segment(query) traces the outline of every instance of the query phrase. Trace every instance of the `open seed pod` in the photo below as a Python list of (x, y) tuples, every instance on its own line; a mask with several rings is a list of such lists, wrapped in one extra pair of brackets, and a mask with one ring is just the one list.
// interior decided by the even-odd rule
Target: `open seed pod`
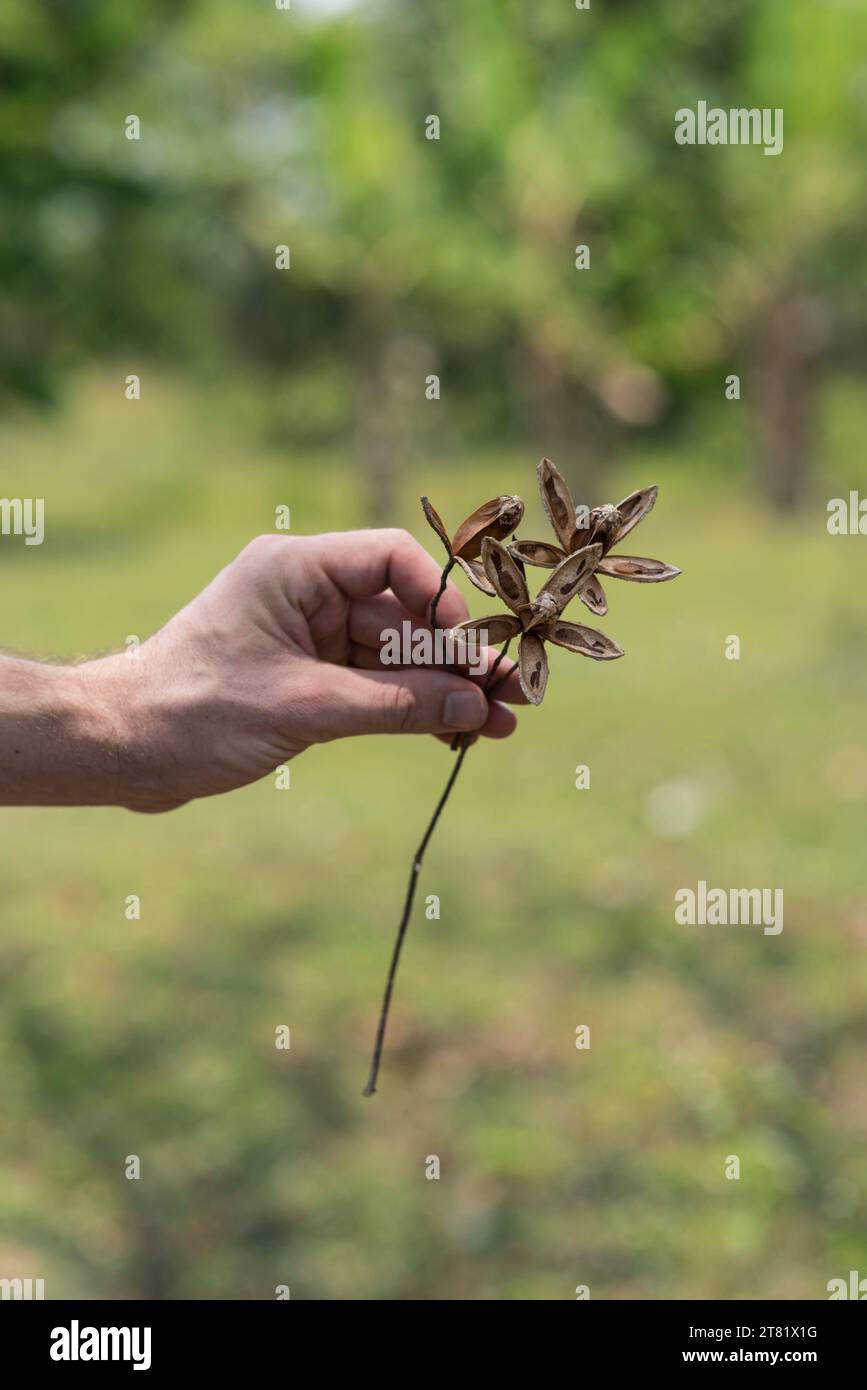
[(560, 545), (539, 541), (514, 541), (508, 549), (516, 563), (552, 568), (562, 563), (564, 557), (594, 544), (600, 545), (600, 560), (594, 574), (588, 575), (581, 588), (580, 599), (593, 613), (602, 616), (608, 611), (607, 599), (598, 574), (641, 582), (660, 582), (677, 576), (681, 570), (667, 563), (641, 557), (609, 555), (610, 551), (646, 517), (656, 502), (659, 488), (655, 485), (633, 492), (616, 505), (606, 504), (590, 510), (576, 508), (569, 487), (553, 463), (545, 457), (538, 465), (537, 472), (541, 501)]
[(442, 541), (450, 560), (460, 566), (472, 583), (491, 597), (496, 593), (486, 576), (480, 560), (483, 541), (489, 537), (500, 540), (513, 533), (523, 518), (524, 504), (520, 497), (513, 495), (502, 495), (484, 503), (459, 524), (453, 536), (449, 537), (441, 518), (427, 497), (422, 497), (421, 502), (426, 519)]

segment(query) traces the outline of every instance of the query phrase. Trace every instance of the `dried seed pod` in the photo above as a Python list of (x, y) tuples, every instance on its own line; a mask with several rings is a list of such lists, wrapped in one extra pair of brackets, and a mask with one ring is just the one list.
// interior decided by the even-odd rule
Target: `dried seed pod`
[(451, 541), (451, 547), (454, 555), (469, 561), (480, 557), (483, 540), (489, 536), (499, 540), (512, 533), (522, 521), (525, 507), (521, 498), (513, 495), (502, 495), (485, 503), (464, 520), (457, 529)]
[(581, 590), (579, 597), (591, 612), (599, 616), (604, 616), (608, 610), (607, 599), (603, 588), (596, 575), (591, 575), (585, 582)]
[(552, 526), (564, 550), (568, 553), (570, 539), (575, 531), (576, 523), (575, 507), (568, 486), (555, 466), (549, 459), (543, 458), (537, 467), (541, 499)]
[(655, 504), (658, 494), (658, 485), (653, 485), (647, 488), (632, 493), (617, 505), (621, 520), (612, 544), (619, 542), (648, 514)]
[(599, 571), (610, 576), (640, 582), (660, 582), (677, 576), (681, 572), (678, 568), (661, 561), (642, 557), (636, 557), (612, 554), (603, 558), (599, 565)]
[(454, 636), (458, 640), (467, 633), (476, 632), (486, 634), (487, 645), (496, 646), (514, 638), (522, 629), (521, 620), (516, 615), (494, 615), (489, 617), (464, 621), (450, 630), (448, 635)]
[(485, 574), (479, 559), (484, 538), (490, 536), (498, 540), (513, 532), (523, 518), (524, 504), (520, 497), (513, 495), (502, 495), (485, 503), (461, 523), (451, 539), (439, 514), (426, 496), (420, 498), (425, 517), (444, 545), (451, 565), (458, 564), (472, 584), (488, 596), (494, 596), (496, 592)]
[[(522, 632), (519, 666), (523, 691), (534, 704), (540, 702), (547, 680), (546, 641), (601, 661), (623, 656), (622, 647), (594, 628), (561, 620), (562, 611), (577, 596), (593, 614), (607, 613), (607, 598), (597, 573), (640, 582), (659, 582), (681, 573), (676, 567), (649, 558), (610, 555), (610, 548), (652, 509), (659, 491), (655, 486), (632, 493), (616, 507), (606, 504), (588, 512), (586, 526), (577, 526), (576, 510), (567, 485), (553, 464), (544, 458), (537, 468), (543, 504), (559, 538), (564, 540), (565, 549), (544, 542), (516, 541), (506, 547), (492, 530), (517, 525), (524, 510), (519, 498), (504, 496), (484, 504), (465, 521), (447, 545), (453, 563), (459, 564), (479, 589), (498, 595), (511, 612), (463, 624), (454, 632), (487, 629), (489, 644), (500, 645)], [(533, 600), (528, 594), (524, 563), (553, 570)], [(441, 537), (444, 529), (437, 514), (424, 498), (426, 516)], [(480, 543), (481, 562), (471, 553)]]
[(500, 543), (489, 536), (482, 542), (482, 560), (487, 577), (503, 601), (516, 613), (524, 605), (529, 605), (529, 595), (525, 578), (519, 566)]
[(424, 514), (429, 524), (439, 537), (445, 547), (450, 559), (453, 557), (452, 545), (444, 525), (438, 513), (425, 495), (420, 498)]
[[(592, 544), (600, 544), (604, 560), (596, 567), (600, 572), (623, 578), (647, 582), (658, 582), (675, 577), (681, 572), (676, 567), (641, 557), (627, 557), (610, 563), (609, 551), (647, 515), (655, 503), (658, 493), (656, 485), (632, 493), (615, 507), (609, 504), (591, 509), (584, 524), (578, 524), (576, 509), (567, 485), (552, 463), (545, 458), (538, 467), (541, 497), (550, 521), (567, 554), (574, 554)], [(514, 542), (508, 549), (516, 561), (548, 567), (560, 548), (535, 541)], [(591, 611), (602, 616), (607, 610), (607, 599), (600, 583), (589, 578), (579, 595)]]
[(569, 601), (579, 593), (587, 579), (592, 575), (602, 554), (602, 547), (598, 543), (586, 547), (568, 556), (557, 568), (546, 582), (536, 599), (541, 598), (543, 594), (550, 594), (555, 600), (560, 612)]
[(589, 515), (588, 526), (584, 528), (576, 528), (569, 550), (574, 551), (589, 543), (599, 542), (602, 547), (602, 553), (605, 554), (615, 542), (620, 527), (622, 523), (622, 518), (617, 508), (609, 504), (592, 509)]
[(553, 595), (543, 590), (530, 604), (522, 608), (521, 614), (524, 623), (525, 631), (545, 626), (553, 618), (558, 617), (560, 610), (560, 605)]
[(469, 561), (455, 555), (455, 562), (463, 571), (473, 585), (489, 597), (496, 596), (496, 591), (487, 578), (480, 562), (476, 560)]
[(519, 650), (519, 676), (521, 687), (528, 701), (535, 705), (540, 704), (544, 696), (548, 678), (548, 666), (544, 643), (535, 632), (525, 632), (521, 639)]
[(604, 634), (592, 628), (560, 619), (556, 619), (549, 624), (545, 634), (546, 639), (571, 651), (600, 660), (614, 659), (624, 655), (623, 649)]
[(507, 548), (512, 558), (521, 563), (539, 567), (553, 568), (565, 558), (566, 552), (556, 546), (542, 542), (530, 541), (518, 541), (510, 544)]

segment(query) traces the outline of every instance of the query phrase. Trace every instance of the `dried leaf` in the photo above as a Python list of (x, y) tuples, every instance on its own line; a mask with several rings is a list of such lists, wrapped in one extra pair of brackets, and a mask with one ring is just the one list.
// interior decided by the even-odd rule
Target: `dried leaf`
[(560, 548), (548, 543), (533, 541), (517, 541), (506, 547), (513, 558), (522, 563), (540, 567), (553, 568), (566, 557), (566, 552)]
[(529, 596), (524, 575), (515, 561), (498, 541), (488, 537), (482, 543), (482, 559), (486, 575), (498, 594), (513, 611), (517, 612), (520, 607), (529, 603)]
[(550, 624), (545, 634), (547, 639), (571, 651), (600, 660), (614, 659), (624, 655), (623, 649), (604, 634), (592, 628), (555, 618)]
[(482, 592), (489, 596), (496, 596), (496, 591), (487, 578), (479, 561), (468, 561), (456, 555), (455, 560), (472, 584)]
[(643, 557), (636, 557), (612, 554), (603, 558), (599, 565), (599, 570), (607, 575), (639, 582), (660, 582), (675, 577), (681, 573), (679, 569), (667, 563)]
[(536, 603), (548, 594), (555, 600), (559, 611), (582, 589), (586, 581), (594, 572), (602, 553), (602, 545), (594, 544), (584, 548), (567, 557), (554, 571), (537, 596)]
[(568, 552), (570, 539), (576, 527), (576, 511), (569, 488), (557, 469), (549, 459), (543, 458), (537, 467), (540, 492), (542, 502), (553, 528), (564, 551)]
[(658, 494), (658, 486), (655, 485), (632, 493), (617, 505), (617, 510), (620, 514), (621, 522), (612, 544), (619, 542), (648, 514), (655, 504)]
[(426, 496), (422, 496), (420, 500), (426, 520), (442, 541), (450, 558), (452, 557), (452, 545), (444, 525), (438, 513)]
[(490, 536), (499, 540), (512, 533), (521, 522), (524, 512), (524, 504), (520, 497), (509, 495), (502, 495), (485, 503), (464, 520), (457, 529), (452, 540), (452, 550), (455, 555), (467, 560), (473, 560), (480, 556), (483, 538)]
[[(604, 616), (608, 610), (607, 599), (603, 588), (596, 575), (591, 575), (582, 588), (579, 596), (582, 602), (587, 606), (590, 611), (599, 616)], [(604, 562), (600, 558), (600, 564)]]
[(540, 704), (544, 696), (548, 677), (548, 666), (544, 643), (535, 632), (525, 632), (521, 639), (519, 650), (519, 677), (522, 690), (530, 703), (536, 705)]

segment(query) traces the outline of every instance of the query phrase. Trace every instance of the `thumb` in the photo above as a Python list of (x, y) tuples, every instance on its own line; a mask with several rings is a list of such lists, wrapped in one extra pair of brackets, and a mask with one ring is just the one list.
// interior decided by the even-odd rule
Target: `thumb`
[(313, 678), (315, 686), (304, 694), (318, 742), (362, 734), (421, 733), (444, 734), (478, 730), (486, 723), (489, 707), (485, 695), (476, 685), (458, 675), (430, 669), (403, 669), (391, 672), (365, 671), (317, 662)]

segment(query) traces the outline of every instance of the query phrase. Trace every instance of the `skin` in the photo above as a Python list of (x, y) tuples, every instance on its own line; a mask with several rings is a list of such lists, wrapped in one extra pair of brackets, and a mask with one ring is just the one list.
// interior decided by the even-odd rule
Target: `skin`
[[(364, 734), (434, 734), (448, 744), (457, 730), (502, 739), (513, 732), (517, 720), (507, 705), (482, 694), (483, 677), (458, 669), (383, 666), (379, 660), (380, 633), (407, 620), (422, 628), (441, 575), (438, 565), (407, 532), (374, 530), (305, 537), (262, 536), (251, 542), (203, 591), (139, 648), (137, 656), (117, 654), (68, 667), (0, 657), (0, 805), (114, 805), (145, 812), (165, 811), (254, 782), (313, 745)], [(461, 594), (450, 583), (439, 604), (439, 627), (451, 627), (469, 616)], [(512, 704), (524, 702), (514, 675), (497, 693)]]

